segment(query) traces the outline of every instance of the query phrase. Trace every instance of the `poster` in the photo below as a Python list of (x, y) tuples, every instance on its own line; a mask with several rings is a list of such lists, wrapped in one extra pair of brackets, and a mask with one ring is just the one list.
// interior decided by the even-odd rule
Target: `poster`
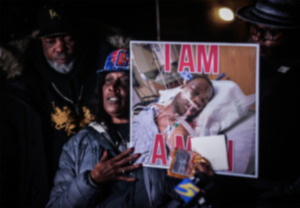
[[(258, 64), (259, 44), (245, 44), (190, 42), (133, 41), (130, 44), (131, 68), (131, 145), (135, 147), (135, 151), (142, 154), (137, 162), (141, 162), (144, 166), (156, 168), (169, 168), (171, 159), (170, 154), (176, 147), (192, 151), (203, 151), (198, 153), (212, 160), (211, 165), (218, 164), (215, 169), (217, 174), (256, 178), (258, 174)], [(214, 142), (211, 138), (217, 138)], [(217, 162), (213, 160), (219, 158)]]

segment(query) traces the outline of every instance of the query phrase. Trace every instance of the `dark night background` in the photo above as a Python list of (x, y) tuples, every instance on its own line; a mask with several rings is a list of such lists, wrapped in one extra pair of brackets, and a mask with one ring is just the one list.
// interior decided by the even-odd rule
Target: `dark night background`
[[(111, 26), (119, 29), (136, 40), (149, 40), (176, 41), (189, 41), (230, 42), (245, 42), (247, 39), (247, 31), (244, 22), (236, 18), (231, 22), (225, 22), (218, 19), (215, 15), (216, 8), (223, 6), (230, 7), (233, 11), (242, 6), (254, 2), (253, 0), (158, 0), (159, 10), (159, 21), (160, 29), (158, 34), (157, 25), (157, 13), (155, 0), (130, 0), (126, 1), (110, 0), (100, 1), (63, 1), (67, 6), (73, 9), (82, 21), (86, 31), (88, 31), (94, 35), (98, 32), (104, 33), (106, 26)], [(0, 7), (1, 23), (0, 28), (1, 32), (0, 43), (2, 44), (8, 41), (20, 38), (31, 33), (37, 26), (36, 12), (38, 7), (46, 1), (25, 1), (1, 0)]]

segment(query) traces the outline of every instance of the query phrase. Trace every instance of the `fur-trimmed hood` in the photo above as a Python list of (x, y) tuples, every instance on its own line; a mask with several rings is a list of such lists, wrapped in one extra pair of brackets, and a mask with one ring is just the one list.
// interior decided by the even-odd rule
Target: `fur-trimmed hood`
[(25, 62), (24, 54), (33, 38), (37, 37), (38, 31), (34, 31), (28, 36), (27, 36), (22, 39), (14, 40), (9, 42), (4, 46), (0, 46), (0, 68), (4, 73), (7, 79), (15, 78), (17, 76), (21, 75), (23, 71), (24, 67), (24, 60)]

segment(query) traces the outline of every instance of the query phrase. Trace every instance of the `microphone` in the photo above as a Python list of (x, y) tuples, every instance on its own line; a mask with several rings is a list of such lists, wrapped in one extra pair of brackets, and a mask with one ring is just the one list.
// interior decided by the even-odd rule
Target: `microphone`
[(175, 191), (180, 197), (183, 203), (183, 207), (188, 207), (194, 204), (197, 204), (202, 206), (206, 205), (209, 206), (206, 197), (207, 192), (210, 192), (215, 186), (215, 182), (206, 175), (198, 171), (190, 178), (186, 178), (181, 181), (174, 189)]

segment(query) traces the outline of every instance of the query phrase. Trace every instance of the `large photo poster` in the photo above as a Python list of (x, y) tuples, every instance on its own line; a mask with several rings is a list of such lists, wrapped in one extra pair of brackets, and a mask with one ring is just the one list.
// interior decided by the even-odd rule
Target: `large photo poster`
[(148, 167), (169, 169), (172, 164), (175, 172), (186, 165), (183, 159), (179, 159), (174, 164), (174, 152), (180, 149), (192, 152), (196, 152), (209, 160), (217, 174), (246, 177), (258, 177), (258, 171), (258, 58), (259, 46), (255, 44), (242, 44), (191, 42), (132, 41), (130, 42), (131, 69), (131, 145), (135, 147), (135, 151), (142, 154), (138, 161)]

